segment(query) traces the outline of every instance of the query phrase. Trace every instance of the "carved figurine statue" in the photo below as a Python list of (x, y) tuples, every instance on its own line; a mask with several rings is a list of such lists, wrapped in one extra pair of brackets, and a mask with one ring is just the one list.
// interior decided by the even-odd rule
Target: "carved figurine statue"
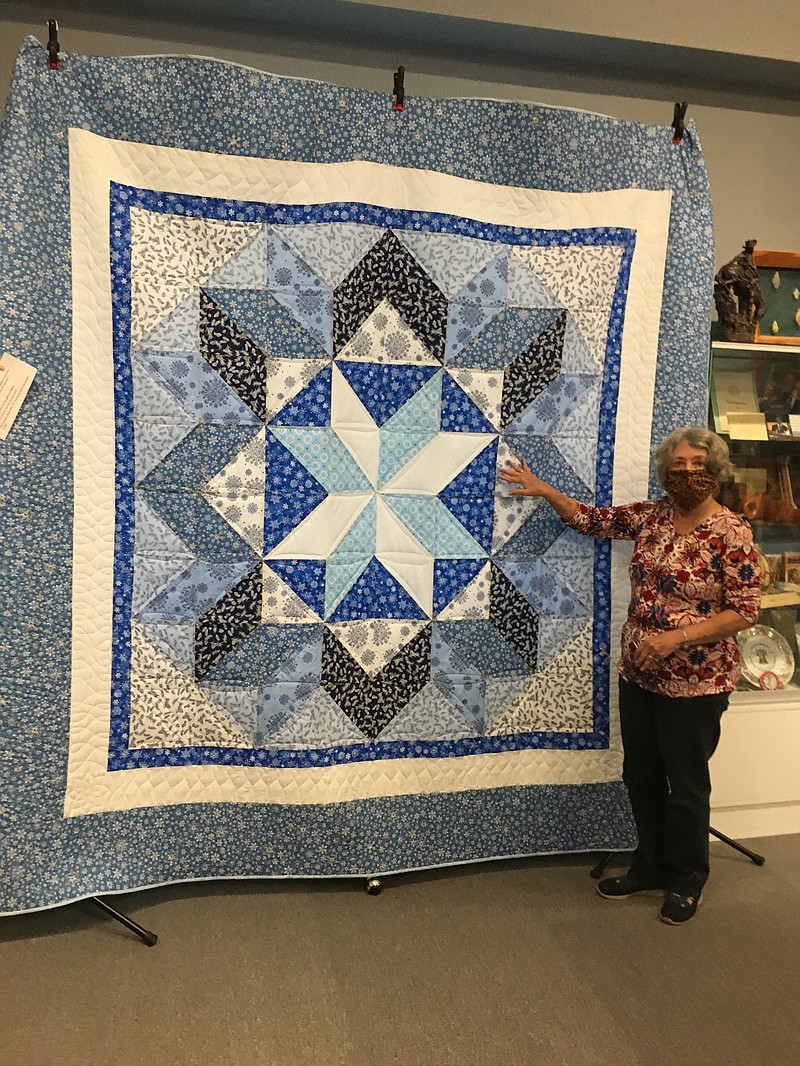
[(739, 254), (719, 270), (715, 276), (714, 295), (719, 321), (719, 339), (725, 341), (753, 342), (757, 323), (765, 313), (766, 305), (760, 288), (757, 268), (752, 254), (757, 242), (748, 240)]

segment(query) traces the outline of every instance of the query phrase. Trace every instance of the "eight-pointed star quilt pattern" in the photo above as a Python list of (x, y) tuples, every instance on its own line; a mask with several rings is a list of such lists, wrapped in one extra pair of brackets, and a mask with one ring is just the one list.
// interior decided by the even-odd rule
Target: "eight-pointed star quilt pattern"
[(370, 759), (459, 755), (527, 748), (607, 747), (607, 679), (594, 668), (608, 642), (609, 552), (573, 534), (541, 501), (508, 497), (496, 474), (508, 457), (525, 458), (541, 476), (581, 499), (609, 503), (619, 356), (633, 233), (622, 229), (527, 230), (479, 223), (459, 216), (342, 203), (294, 207), (163, 193), (111, 184), (111, 220), (117, 456), (117, 502), (110, 769), (195, 763), (300, 767)]

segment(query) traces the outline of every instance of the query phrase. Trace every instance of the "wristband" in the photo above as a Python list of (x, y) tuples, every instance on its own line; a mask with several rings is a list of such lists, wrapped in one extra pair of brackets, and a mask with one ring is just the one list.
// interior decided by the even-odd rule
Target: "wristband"
[(684, 626), (680, 626), (679, 629), (682, 635), (683, 639), (681, 646), (682, 649), (686, 649), (690, 647), (691, 643), (688, 637), (686, 630)]

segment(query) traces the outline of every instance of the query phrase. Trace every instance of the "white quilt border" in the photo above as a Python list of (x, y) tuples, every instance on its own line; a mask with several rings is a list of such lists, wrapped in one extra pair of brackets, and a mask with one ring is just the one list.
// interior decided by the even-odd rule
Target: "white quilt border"
[[(636, 230), (623, 335), (614, 466), (614, 503), (646, 498), (649, 473), (650, 427), (671, 200), (670, 190), (623, 189), (588, 193), (555, 192), (493, 185), (437, 173), (363, 162), (322, 164), (228, 156), (108, 139), (77, 129), (69, 130), (72, 247), (74, 487), (71, 712), (65, 816), (189, 802), (328, 803), (418, 793), (443, 793), (518, 785), (577, 784), (619, 780), (621, 754), (615, 713), (614, 654), (609, 657), (611, 712), (610, 748), (603, 751), (527, 750), (446, 758), (388, 759), (300, 769), (211, 765), (107, 770), (110, 706), (114, 540), (114, 387), (108, 203), (110, 182), (180, 194), (301, 205), (347, 200), (393, 209), (450, 212), (457, 203), (460, 213), (490, 224), (540, 228), (619, 227)], [(614, 545), (612, 556), (612, 649), (616, 648), (628, 598), (626, 545)]]

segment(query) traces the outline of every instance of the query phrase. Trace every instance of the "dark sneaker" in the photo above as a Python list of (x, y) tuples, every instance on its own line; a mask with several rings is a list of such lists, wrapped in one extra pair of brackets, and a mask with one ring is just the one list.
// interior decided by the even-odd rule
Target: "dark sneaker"
[(685, 895), (673, 892), (668, 892), (660, 911), (660, 919), (668, 924), (675, 925), (683, 924), (693, 918), (702, 899), (701, 894), (695, 895)]
[(664, 887), (649, 883), (643, 882), (629, 874), (616, 877), (607, 878), (597, 883), (597, 892), (606, 899), (625, 899), (637, 894), (648, 893), (657, 893), (661, 895), (664, 891)]

